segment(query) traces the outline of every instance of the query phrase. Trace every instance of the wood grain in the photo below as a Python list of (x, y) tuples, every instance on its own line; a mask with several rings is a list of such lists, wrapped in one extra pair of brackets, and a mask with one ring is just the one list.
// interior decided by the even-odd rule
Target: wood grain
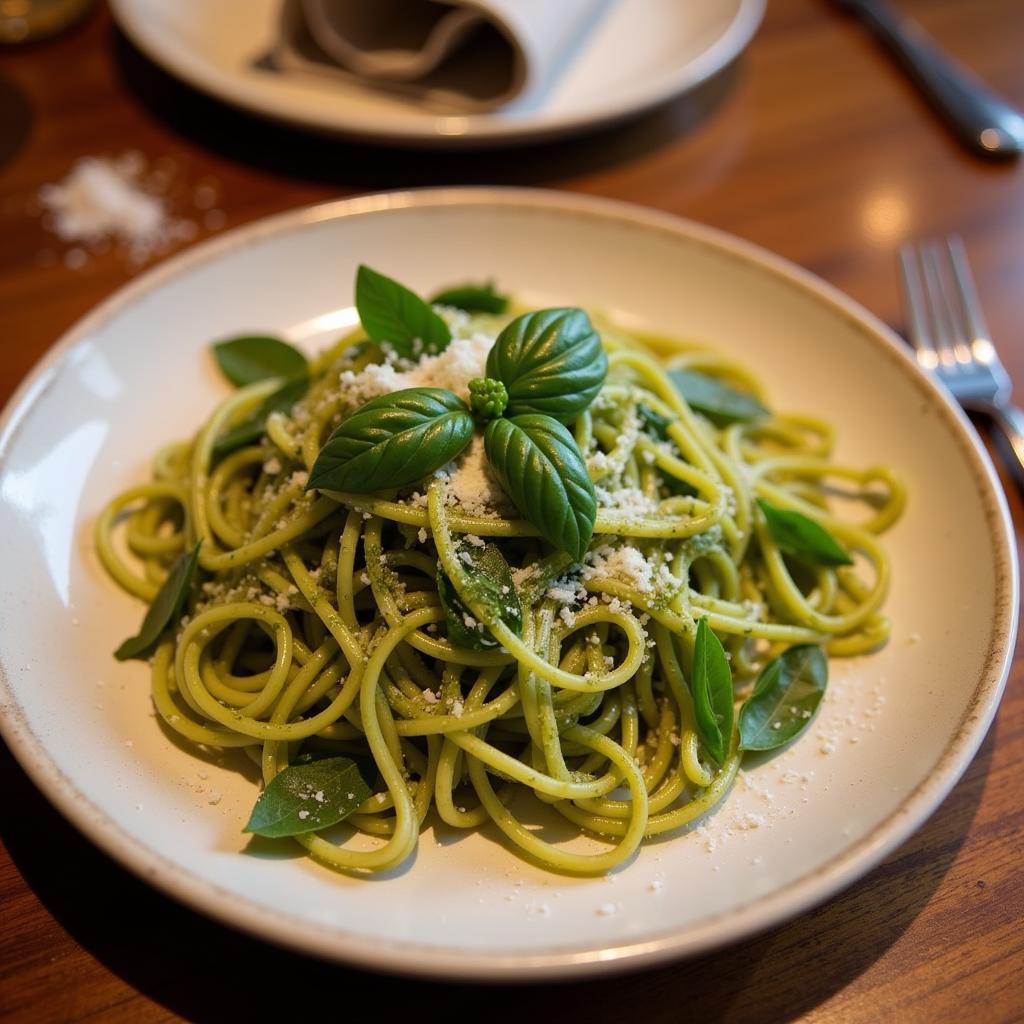
[[(47, 44), (0, 52), (0, 397), (3, 401), (59, 334), (133, 275), (115, 253), (95, 257), (80, 271), (63, 265), (64, 247), (42, 228), (34, 202), (40, 185), (61, 179), (78, 156), (138, 149), (151, 160), (170, 159), (182, 188), (214, 180), (228, 227), (286, 208), (357, 191), (437, 183), (537, 184), (640, 202), (715, 225), (773, 249), (821, 275), (897, 328), (902, 324), (893, 254), (900, 241), (957, 230), (966, 240), (991, 328), (1014, 378), (1024, 390), (1024, 351), (1020, 327), (1024, 289), (1024, 165), (982, 163), (963, 152), (860, 28), (821, 0), (772, 0), (764, 27), (744, 58), (703, 89), (631, 124), (575, 141), (524, 150), (466, 154), (399, 152), (312, 137), (260, 122), (188, 90), (147, 62), (119, 35), (102, 6), (80, 27)], [(574, 986), (537, 986), (500, 992), (389, 979), (385, 991), (425, 1021), (485, 1011), (493, 1021), (585, 1016), (589, 1021), (874, 1022), (1024, 1021), (1024, 796), (1024, 661), (1017, 657), (997, 721), (964, 778), (927, 824), (871, 874), (829, 904), (781, 927), (716, 954), (642, 974)], [(0, 756), (4, 798), (0, 829), (0, 1019), (23, 1022), (221, 1020), (315, 1013), (339, 1017), (381, 997), (380, 979), (287, 954), (215, 925), (157, 894), (109, 861), (63, 822), (4, 751)], [(944, 45), (1020, 106), (1024, 106), (1024, 7), (1019, 0), (901, 0)], [(1020, 496), (1005, 477), (1014, 514), (1022, 522)]]

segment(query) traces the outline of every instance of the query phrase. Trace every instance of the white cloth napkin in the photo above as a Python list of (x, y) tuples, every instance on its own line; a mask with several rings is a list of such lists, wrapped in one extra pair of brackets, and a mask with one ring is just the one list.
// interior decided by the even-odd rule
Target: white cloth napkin
[(273, 53), (274, 64), (281, 71), (311, 72), (358, 80), (409, 95), (441, 112), (468, 113), (487, 111), (549, 88), (610, 0), (284, 0), (278, 44)]

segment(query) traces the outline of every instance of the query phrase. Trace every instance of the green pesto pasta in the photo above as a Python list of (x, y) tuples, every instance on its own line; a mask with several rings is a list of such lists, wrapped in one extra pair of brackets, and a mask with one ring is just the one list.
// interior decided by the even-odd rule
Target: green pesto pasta
[[(891, 568), (878, 536), (898, 518), (905, 490), (889, 469), (854, 468), (830, 460), (834, 441), (828, 422), (809, 416), (769, 411), (772, 404), (751, 370), (716, 353), (668, 339), (632, 336), (595, 318), (608, 369), (595, 399), (563, 421), (589, 476), (597, 511), (582, 559), (551, 543), (545, 524), (518, 508), (504, 491), (478, 421), (461, 455), (415, 483), (365, 494), (310, 486), (310, 475), (331, 433), (369, 401), (409, 387), (440, 387), (473, 402), (468, 382), (487, 377), (486, 357), (511, 317), (437, 308), (453, 339), (443, 352), (408, 358), (357, 329), (310, 362), (307, 394), (290, 407), (270, 411), (251, 442), (226, 450), (223, 441), (282, 387), (271, 377), (239, 387), (189, 441), (171, 444), (155, 455), (151, 481), (114, 497), (96, 522), (96, 549), (115, 583), (150, 605), (177, 559), (197, 545), (199, 561), (179, 621), (172, 621), (150, 654), (153, 705), (168, 726), (194, 745), (242, 749), (260, 765), (266, 785), (303, 755), (344, 755), (370, 764), (370, 794), (346, 819), (350, 838), (317, 829), (293, 835), (316, 860), (345, 872), (384, 871), (406, 861), (431, 816), (459, 830), (495, 826), (522, 856), (562, 873), (602, 874), (629, 860), (645, 838), (681, 829), (726, 798), (743, 757), (739, 730), (729, 715), (729, 734), (717, 759), (695, 711), (693, 655), (698, 622), (704, 620), (725, 651), (738, 704), (768, 663), (794, 645), (820, 645), (831, 657), (871, 651), (889, 636), (883, 610)], [(496, 548), (513, 581), (521, 613), (514, 623), (473, 601), (475, 562), (479, 550)], [(786, 547), (758, 501), (828, 536), (848, 565), (813, 561)], [(706, 386), (738, 393), (756, 414), (720, 415), (689, 403), (670, 371), (687, 370)], [(536, 800), (596, 841), (585, 849), (551, 844), (525, 823)], [(473, 386), (480, 408), (497, 416), (524, 391), (491, 383)], [(447, 580), (465, 606), (480, 612), (453, 624), (438, 579)], [(490, 642), (465, 646), (453, 630), (463, 626)], [(838, 489), (852, 518), (839, 518), (830, 499)]]

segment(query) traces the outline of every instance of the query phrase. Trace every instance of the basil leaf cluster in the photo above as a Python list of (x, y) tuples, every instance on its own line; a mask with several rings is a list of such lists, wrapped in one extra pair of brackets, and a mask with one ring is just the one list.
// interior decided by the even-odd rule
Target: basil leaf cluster
[(697, 732), (705, 748), (718, 764), (723, 764), (728, 754), (735, 723), (738, 717), (739, 751), (769, 751), (782, 746), (794, 739), (807, 728), (825, 693), (828, 675), (827, 655), (819, 645), (806, 644), (790, 647), (766, 665), (760, 674), (751, 692), (735, 717), (731, 670), (721, 642), (702, 617), (697, 626), (690, 682)]
[[(576, 441), (565, 425), (585, 411), (603, 386), (609, 365), (600, 339), (583, 310), (562, 307), (528, 313), (511, 320), (499, 334), (487, 359), (487, 377), (472, 383), (473, 409), (448, 390), (433, 388), (406, 389), (368, 401), (329, 436), (312, 467), (309, 488), (362, 494), (404, 487), (440, 469), (466, 449), (480, 419), (489, 419), (484, 432), (485, 455), (493, 472), (521, 514), (551, 544), (580, 561), (592, 540), (597, 508), (594, 489)], [(413, 356), (418, 343), (427, 351), (440, 351), (451, 341), (447, 327), (428, 304), (404, 287), (368, 268), (360, 266), (356, 286), (357, 309), (371, 339), (389, 343), (403, 355)]]

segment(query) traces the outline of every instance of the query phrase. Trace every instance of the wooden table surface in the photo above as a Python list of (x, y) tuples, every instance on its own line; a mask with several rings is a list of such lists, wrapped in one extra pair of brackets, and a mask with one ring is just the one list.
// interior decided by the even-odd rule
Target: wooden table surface
[[(40, 185), (61, 180), (79, 156), (138, 150), (187, 190), (205, 182), (217, 190), (215, 215), (195, 214), (200, 236), (300, 204), (362, 191), (421, 184), (494, 183), (534, 184), (636, 201), (723, 228), (783, 254), (840, 287), (895, 327), (902, 326), (893, 250), (905, 239), (959, 231), (966, 241), (992, 331), (1020, 388), (1024, 390), (1024, 163), (985, 164), (964, 153), (858, 26), (821, 0), (772, 0), (765, 24), (743, 59), (708, 87), (632, 124), (573, 142), (495, 154), (402, 153), (316, 138), (264, 124), (198, 95), (157, 70), (120, 35), (103, 7), (60, 39), (0, 54), (0, 402), (60, 334), (134, 273), (115, 253), (94, 256), (77, 270), (66, 264), (66, 246), (47, 233), (32, 205)], [(22, 1021), (263, 1019), (292, 1010), (340, 1017), (353, 1011), (356, 996), (413, 1009), (418, 1021), (482, 1011), (491, 1019), (548, 1019), (582, 1010), (587, 1021), (742, 1021), (1024, 1021), (1024, 658), (1017, 656), (998, 717), (967, 774), (927, 824), (871, 874), (825, 906), (756, 938), (694, 961), (607, 981), (495, 991), (381, 978), (305, 960), (214, 925), (151, 890), (95, 850), (54, 812), (5, 750), (0, 755), (4, 797), (0, 817), (0, 1019)], [(1024, 108), (1024, 5), (1018, 0), (899, 0), (948, 48)], [(1017, 522), (1024, 522), (1019, 494), (1004, 475)]]

